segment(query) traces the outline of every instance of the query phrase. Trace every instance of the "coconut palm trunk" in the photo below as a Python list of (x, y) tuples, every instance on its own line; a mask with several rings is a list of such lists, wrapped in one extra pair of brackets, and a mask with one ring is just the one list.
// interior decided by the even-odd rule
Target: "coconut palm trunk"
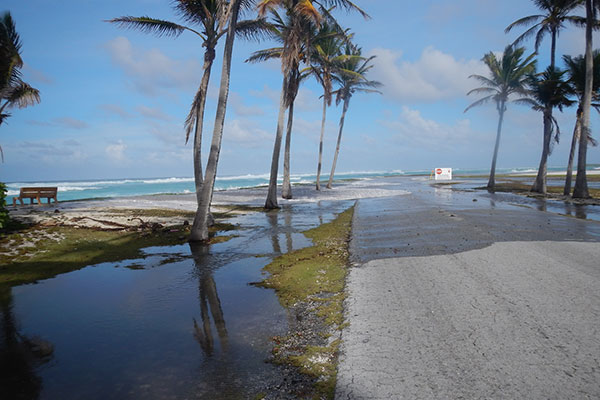
[(349, 96), (344, 99), (343, 109), (339, 124), (339, 130), (334, 157), (331, 170), (329, 179), (326, 187), (331, 190), (338, 157), (341, 144), (342, 135), (344, 126), (345, 118), (349, 105)]
[(324, 135), (326, 118), (327, 104), (327, 100), (325, 95), (323, 101), (323, 108), (321, 128), (319, 148), (318, 164), (316, 180), (316, 190), (320, 190), (320, 178), (322, 166), (322, 159), (323, 147)]
[(282, 198), (287, 199), (292, 199), (292, 192), (290, 178), (290, 159), (291, 141), (291, 137), (293, 124), (294, 104), (293, 100), (288, 107), (288, 119), (284, 152), (284, 166), (283, 164), (284, 171), (282, 189)]
[(499, 117), (496, 139), (491, 167), (490, 174), (487, 186), (488, 189), (493, 189), (495, 186), (495, 174), (496, 168), (497, 158), (499, 147), (504, 114), (506, 110), (506, 103), (503, 99), (498, 105)]
[(286, 79), (284, 79), (280, 100), (280, 104), (277, 127), (272, 158), (270, 177), (267, 197), (264, 208), (267, 209), (272, 209), (279, 208), (277, 201), (277, 186), (278, 170), (280, 155), (281, 144), (283, 133), (283, 128), (285, 116), (286, 104), (285, 106), (286, 90)]
[[(194, 145), (193, 154), (195, 186), (198, 206), (200, 204), (202, 187), (203, 185), (203, 173), (201, 151), (202, 153), (202, 139), (204, 112), (205, 112), (206, 96), (211, 73), (212, 66), (215, 56), (215, 50), (214, 49), (207, 49), (205, 55), (205, 60), (203, 68), (203, 74), (195, 103), (196, 101), (196, 112), (194, 136)], [(197, 209), (196, 218), (198, 218), (199, 212), (198, 213), (199, 207)]]
[(571, 191), (572, 183), (573, 164), (578, 141), (580, 136), (581, 130), (581, 108), (578, 108), (577, 112), (576, 121), (574, 129), (570, 151), (569, 156), (564, 188), (563, 193), (565, 195), (569, 195)]
[(537, 176), (535, 181), (531, 189), (532, 192), (536, 192), (546, 194), (547, 190), (546, 180), (547, 174), (547, 161), (550, 150), (550, 144), (552, 137), (552, 125), (553, 123), (550, 108), (546, 108), (544, 111), (544, 126), (543, 149)]
[(232, 54), (235, 36), (235, 32), (241, 0), (233, 0), (230, 4), (230, 13), (226, 39), (225, 44), (219, 96), (211, 146), (209, 157), (207, 163), (205, 179), (202, 189), (198, 214), (198, 218), (195, 219), (190, 237), (190, 241), (207, 241), (209, 237), (208, 234), (208, 225), (210, 210), (220, 151), (229, 90), (230, 75)]
[(587, 164), (587, 150), (588, 136), (590, 129), (590, 118), (593, 78), (593, 53), (592, 29), (594, 22), (594, 11), (593, 7), (595, 2), (591, 0), (586, 0), (586, 47), (585, 58), (586, 70), (584, 91), (582, 109), (582, 125), (579, 143), (578, 162), (576, 182), (573, 193), (573, 198), (590, 198), (587, 182), (586, 168)]

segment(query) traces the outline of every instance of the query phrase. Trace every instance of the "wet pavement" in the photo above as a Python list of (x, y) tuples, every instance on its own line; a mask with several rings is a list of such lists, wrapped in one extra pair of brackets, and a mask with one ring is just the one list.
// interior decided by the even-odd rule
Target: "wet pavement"
[[(354, 266), (348, 280), (347, 316), (349, 325), (343, 332), (336, 399), (462, 398), (600, 398), (600, 338), (596, 335), (600, 328), (600, 222), (562, 215), (568, 206), (561, 202), (543, 201), (510, 194), (490, 194), (484, 191), (469, 191), (478, 184), (470, 181), (453, 188), (432, 186), (424, 181), (407, 195), (376, 199), (361, 199), (355, 209), (351, 255)], [(583, 206), (576, 215), (597, 216), (598, 206)], [(389, 179), (385, 184), (409, 185), (408, 181)]]

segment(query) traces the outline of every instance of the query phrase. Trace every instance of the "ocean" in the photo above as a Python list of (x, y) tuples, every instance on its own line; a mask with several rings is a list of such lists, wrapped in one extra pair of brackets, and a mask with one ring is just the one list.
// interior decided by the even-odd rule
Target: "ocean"
[[(159, 177), (157, 178), (101, 179), (95, 180), (7, 182), (7, 204), (12, 204), (12, 198), (18, 196), (20, 187), (35, 186), (49, 186), (58, 187), (58, 200), (63, 201), (87, 199), (113, 198), (146, 195), (163, 194), (179, 194), (194, 193), (194, 177)], [(218, 176), (215, 183), (215, 191), (268, 186), (269, 174), (263, 174), (255, 175), (250, 174), (234, 176)], [(336, 173), (336, 180), (357, 179), (367, 179), (376, 177), (399, 176), (429, 175), (431, 170), (398, 171), (379, 171), (345, 172)], [(314, 183), (316, 179), (316, 174), (292, 174), (291, 179), (292, 184), (307, 184)], [(454, 169), (453, 174), (472, 175), (488, 175), (489, 169)], [(497, 169), (497, 174), (508, 173), (534, 173), (538, 170), (531, 168), (509, 168), (507, 169)], [(549, 168), (549, 172), (564, 170), (564, 168)], [(328, 176), (322, 175), (321, 182), (327, 182)], [(281, 185), (281, 175), (279, 181)]]

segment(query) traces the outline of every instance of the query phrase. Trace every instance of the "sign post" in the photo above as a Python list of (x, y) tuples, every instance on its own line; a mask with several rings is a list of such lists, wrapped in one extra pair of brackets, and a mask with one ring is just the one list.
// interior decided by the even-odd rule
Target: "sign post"
[(452, 168), (436, 168), (434, 171), (435, 181), (441, 180), (452, 180)]

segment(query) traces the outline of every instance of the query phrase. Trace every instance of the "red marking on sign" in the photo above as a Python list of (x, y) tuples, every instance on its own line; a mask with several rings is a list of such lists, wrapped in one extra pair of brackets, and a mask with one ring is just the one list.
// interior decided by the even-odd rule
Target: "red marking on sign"
[(437, 170), (436, 168), (436, 174), (441, 174), (442, 172), (442, 170), (438, 168)]

